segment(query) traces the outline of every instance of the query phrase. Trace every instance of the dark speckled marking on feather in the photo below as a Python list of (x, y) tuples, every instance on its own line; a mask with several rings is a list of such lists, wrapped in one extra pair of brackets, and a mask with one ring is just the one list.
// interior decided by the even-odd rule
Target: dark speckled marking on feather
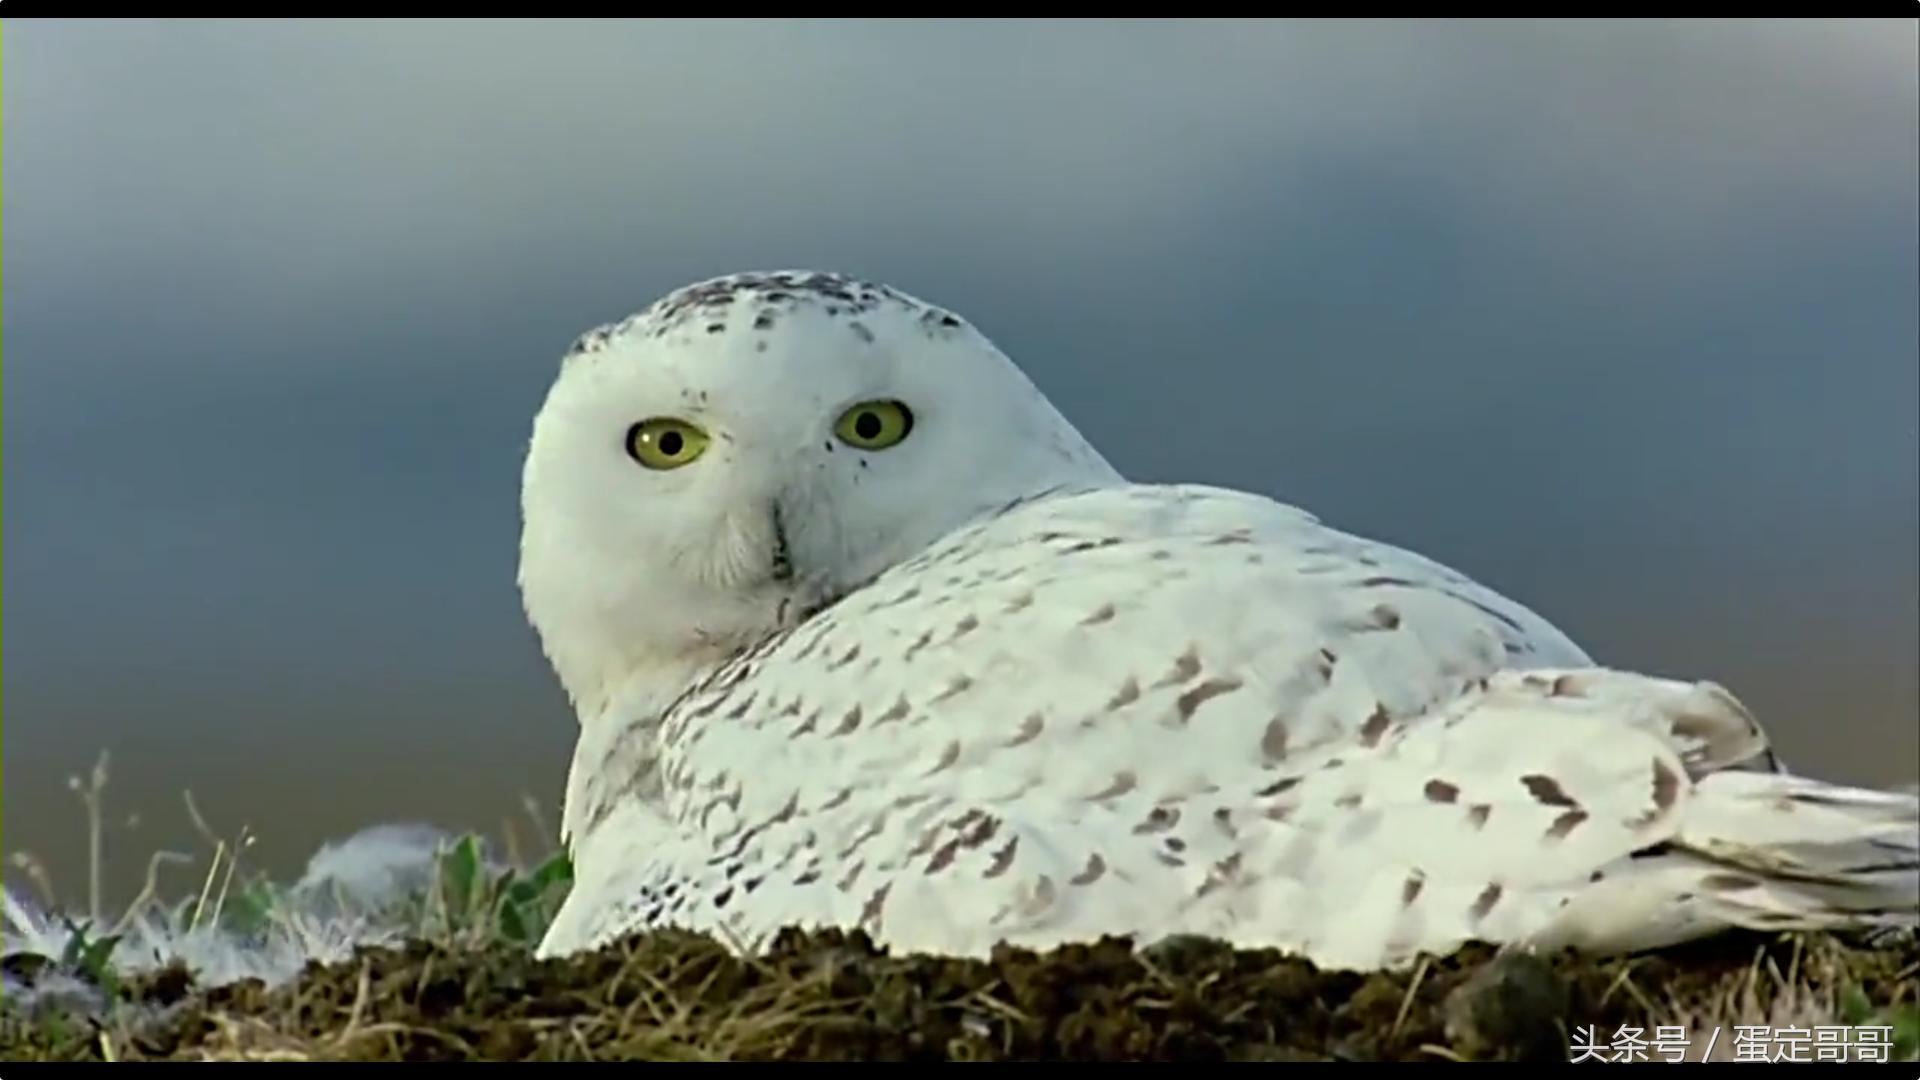
[(918, 327), (929, 336), (947, 336), (967, 325), (955, 313), (910, 297), (884, 284), (861, 281), (839, 273), (806, 271), (757, 271), (727, 275), (683, 286), (660, 297), (644, 309), (621, 320), (590, 329), (572, 342), (565, 354), (567, 358), (606, 351), (616, 339), (632, 335), (656, 340), (695, 325), (708, 334), (723, 334), (731, 324), (728, 316), (737, 305), (746, 307), (752, 318), (744, 324), (762, 332), (773, 329), (780, 314), (807, 309), (819, 310), (831, 318), (846, 320), (850, 332), (869, 344), (876, 338), (873, 330), (859, 318), (889, 306), (916, 317)]

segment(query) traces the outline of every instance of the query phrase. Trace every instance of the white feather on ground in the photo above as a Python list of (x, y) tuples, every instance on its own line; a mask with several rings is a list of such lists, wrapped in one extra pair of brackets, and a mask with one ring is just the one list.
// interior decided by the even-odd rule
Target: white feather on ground
[[(357, 946), (397, 945), (412, 936), (418, 925), (399, 914), (409, 900), (417, 900), (433, 879), (438, 855), (453, 838), (450, 833), (418, 823), (375, 825), (322, 848), (313, 855), (300, 878), (277, 898), (262, 928), (241, 933), (210, 918), (194, 918), (193, 905), (147, 906), (108, 926), (87, 926), (87, 919), (50, 911), (8, 887), (0, 920), (0, 952), (60, 959), (77, 936), (89, 943), (114, 934), (122, 936), (107, 958), (121, 976), (150, 972), (178, 963), (191, 971), (202, 986), (216, 986), (253, 978), (275, 987), (295, 977), (310, 962), (333, 963), (349, 959)], [(32, 1008), (40, 1003), (92, 999), (98, 992), (60, 972), (28, 983), (0, 972), (5, 998)]]

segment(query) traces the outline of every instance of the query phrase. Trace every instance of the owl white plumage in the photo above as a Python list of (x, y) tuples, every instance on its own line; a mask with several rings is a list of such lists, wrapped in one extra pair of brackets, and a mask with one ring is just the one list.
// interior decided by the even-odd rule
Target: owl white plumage
[(1530, 610), (1409, 551), (1342, 533), (1271, 499), (1216, 488), (1128, 483), (998, 349), (959, 316), (894, 289), (824, 273), (740, 274), (688, 286), (574, 344), (536, 420), (523, 479), (522, 588), (528, 615), (581, 723), (562, 819), (576, 883), (539, 951), (565, 955), (653, 925), (704, 929), (752, 950), (783, 927), (856, 926), (892, 949), (981, 956), (999, 942), (1036, 948), (1111, 935), (1200, 935), (1296, 952), (1330, 968), (1387, 968), (1473, 940), (1616, 952), (1673, 943), (1721, 929), (1910, 925), (1920, 918), (1920, 798), (1801, 779), (1780, 767), (1754, 719), (1719, 686), (1607, 669)]

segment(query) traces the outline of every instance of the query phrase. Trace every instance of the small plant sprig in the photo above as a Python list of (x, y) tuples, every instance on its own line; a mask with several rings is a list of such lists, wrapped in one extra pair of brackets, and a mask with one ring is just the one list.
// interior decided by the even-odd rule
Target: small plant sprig
[(109, 934), (93, 940), (88, 936), (93, 927), (92, 919), (77, 925), (67, 919), (66, 926), (70, 935), (59, 960), (60, 968), (80, 975), (97, 987), (108, 1003), (119, 1002), (121, 986), (118, 975), (110, 961), (113, 950), (123, 939), (123, 934)]
[(554, 852), (530, 871), (517, 868), (491, 869), (483, 855), (479, 837), (467, 833), (440, 856), (426, 920), (437, 935), (481, 946), (495, 940), (530, 948), (538, 942), (572, 882), (571, 863), (564, 851)]

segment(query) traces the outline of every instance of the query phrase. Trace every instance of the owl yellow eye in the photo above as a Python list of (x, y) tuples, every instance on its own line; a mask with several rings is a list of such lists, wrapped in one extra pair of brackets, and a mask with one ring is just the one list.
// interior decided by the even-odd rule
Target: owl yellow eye
[(884, 450), (897, 444), (907, 437), (913, 426), (913, 416), (904, 404), (896, 401), (869, 401), (854, 406), (843, 413), (835, 427), (836, 435), (844, 442), (864, 450)]
[(627, 451), (636, 460), (648, 469), (669, 470), (690, 464), (704, 453), (709, 441), (708, 435), (698, 427), (684, 421), (671, 418), (653, 418), (634, 424), (627, 432)]

